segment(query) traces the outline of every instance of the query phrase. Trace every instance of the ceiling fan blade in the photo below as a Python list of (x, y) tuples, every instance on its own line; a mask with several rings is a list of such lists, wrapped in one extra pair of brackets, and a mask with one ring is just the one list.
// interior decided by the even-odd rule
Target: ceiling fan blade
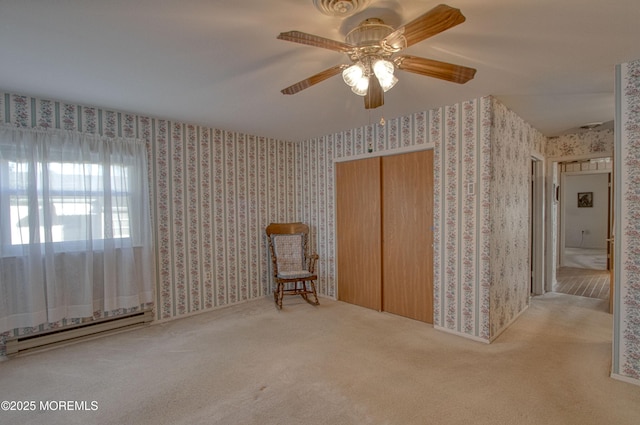
[(280, 91), (284, 94), (289, 95), (298, 93), (298, 92), (310, 87), (327, 79), (342, 72), (349, 65), (337, 65), (296, 83)]
[(306, 33), (298, 31), (281, 32), (277, 38), (281, 40), (289, 41), (312, 46), (319, 47), (339, 52), (345, 53), (349, 52), (354, 48), (351, 45), (341, 42)]
[(374, 109), (384, 104), (384, 93), (382, 88), (378, 80), (375, 76), (371, 76), (367, 94), (364, 96), (365, 109)]
[(399, 28), (382, 40), (381, 44), (388, 47), (392, 50), (397, 51), (426, 39), (464, 22), (466, 18), (462, 14), (459, 9), (453, 8), (442, 3), (421, 16)]
[(436, 78), (456, 83), (463, 84), (474, 78), (476, 69), (444, 62), (408, 55), (404, 55), (393, 59), (398, 69), (422, 75)]

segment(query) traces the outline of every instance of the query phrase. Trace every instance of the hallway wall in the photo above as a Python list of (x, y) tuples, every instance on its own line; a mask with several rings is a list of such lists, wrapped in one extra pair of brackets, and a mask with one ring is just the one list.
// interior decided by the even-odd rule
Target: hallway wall
[[(585, 172), (580, 174), (570, 174), (564, 176), (563, 194), (564, 210), (564, 227), (565, 247), (603, 249), (607, 249), (609, 201), (609, 173), (591, 173)], [(592, 192), (592, 207), (582, 207), (578, 205), (578, 193)]]
[(613, 357), (612, 374), (617, 377), (640, 385), (640, 197), (638, 193), (640, 186), (640, 60), (616, 66), (616, 119), (615, 186), (616, 196), (615, 207), (617, 211), (615, 249), (615, 296)]
[(491, 171), (492, 193), (488, 207), (491, 226), (491, 267), (491, 338), (495, 338), (501, 332), (509, 326), (528, 305), (531, 288), (530, 277), (531, 272), (530, 259), (529, 223), (530, 199), (530, 162), (533, 152), (541, 156), (546, 148), (546, 137), (496, 100), (492, 100), (494, 117), (491, 132)]

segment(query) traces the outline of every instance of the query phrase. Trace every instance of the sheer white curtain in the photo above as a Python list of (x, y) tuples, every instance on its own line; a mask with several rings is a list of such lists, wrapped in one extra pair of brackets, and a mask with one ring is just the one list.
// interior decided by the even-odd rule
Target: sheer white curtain
[(111, 138), (71, 132), (0, 127), (0, 333), (16, 328), (31, 327), (68, 318), (91, 317), (96, 312), (136, 307), (153, 301), (154, 273), (152, 236), (150, 219), (146, 148), (144, 142), (135, 139)]

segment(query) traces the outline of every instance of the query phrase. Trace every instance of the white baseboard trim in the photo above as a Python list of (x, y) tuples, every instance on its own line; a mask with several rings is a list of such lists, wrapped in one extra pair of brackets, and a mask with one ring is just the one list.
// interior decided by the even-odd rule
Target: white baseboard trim
[(482, 338), (446, 328), (440, 326), (434, 325), (434, 329), (466, 338), (469, 339), (487, 344), (491, 343), (497, 338), (517, 320), (529, 307), (528, 305), (519, 313), (505, 326), (495, 335), (488, 340)]
[(609, 376), (616, 380), (628, 383), (633, 385), (640, 386), (640, 380), (621, 375), (613, 373)]
[(479, 337), (460, 332), (446, 328), (440, 326), (434, 325), (434, 329), (447, 333), (458, 336), (478, 342), (480, 342), (485, 344), (489, 344), (491, 342), (490, 341)]

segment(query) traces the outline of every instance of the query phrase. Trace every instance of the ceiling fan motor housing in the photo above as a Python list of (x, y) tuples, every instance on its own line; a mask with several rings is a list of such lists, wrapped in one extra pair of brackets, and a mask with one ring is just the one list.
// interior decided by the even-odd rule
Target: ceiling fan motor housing
[(394, 30), (393, 28), (385, 24), (381, 19), (375, 18), (370, 18), (365, 20), (347, 34), (345, 39), (347, 43), (355, 46), (362, 47), (369, 45), (379, 45), (380, 40), (391, 34)]

